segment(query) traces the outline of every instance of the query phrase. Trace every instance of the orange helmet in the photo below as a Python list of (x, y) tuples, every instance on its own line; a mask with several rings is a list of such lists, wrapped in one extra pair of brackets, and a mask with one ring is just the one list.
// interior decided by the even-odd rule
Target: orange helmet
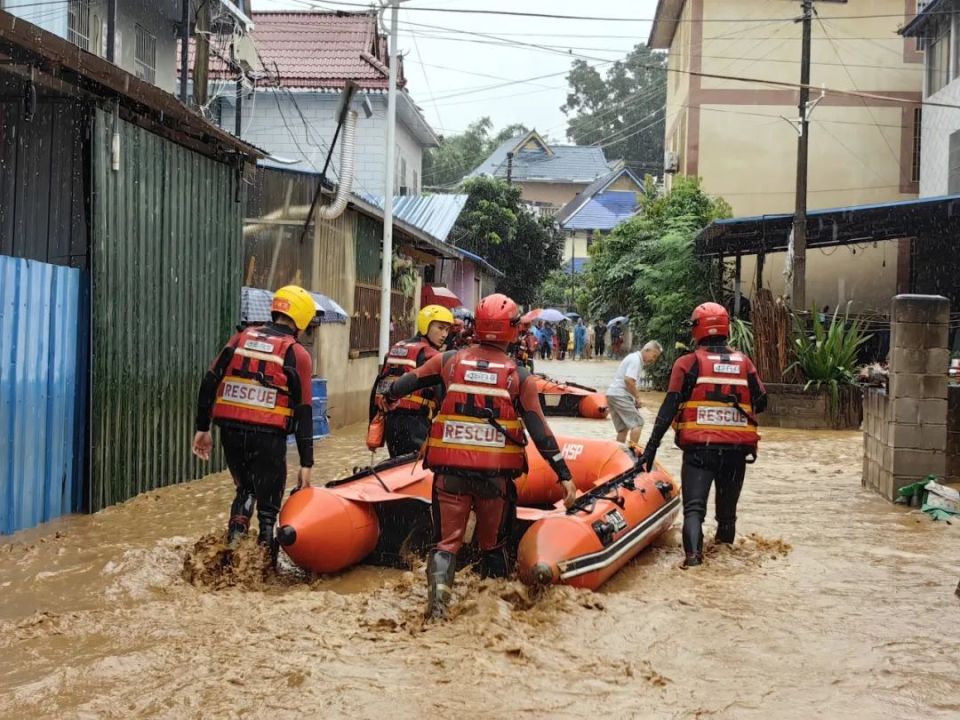
[(700, 305), (693, 310), (690, 320), (693, 338), (698, 343), (708, 337), (729, 337), (730, 323), (728, 312), (722, 305), (712, 302), (708, 302)]
[(511, 299), (505, 295), (497, 293), (483, 298), (478, 305), (476, 310), (474, 335), (480, 343), (499, 343), (508, 344), (516, 341), (519, 335), (520, 311), (519, 306)]

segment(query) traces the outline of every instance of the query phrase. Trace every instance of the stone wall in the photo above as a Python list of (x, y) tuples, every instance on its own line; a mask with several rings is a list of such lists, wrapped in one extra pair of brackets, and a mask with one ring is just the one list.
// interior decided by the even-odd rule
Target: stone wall
[(791, 384), (765, 384), (768, 395), (768, 407), (760, 418), (762, 427), (774, 427), (804, 429), (855, 429), (860, 427), (863, 408), (860, 386), (841, 387), (839, 391), (839, 401), (834, 409), (828, 389), (813, 389), (805, 390), (803, 385)]
[(947, 386), (949, 302), (940, 296), (899, 295), (894, 298), (891, 315), (891, 343), (888, 390), (869, 388), (864, 397), (864, 454), (862, 484), (892, 501), (901, 487), (923, 479), (929, 474), (942, 478), (946, 475), (948, 440), (948, 395)]

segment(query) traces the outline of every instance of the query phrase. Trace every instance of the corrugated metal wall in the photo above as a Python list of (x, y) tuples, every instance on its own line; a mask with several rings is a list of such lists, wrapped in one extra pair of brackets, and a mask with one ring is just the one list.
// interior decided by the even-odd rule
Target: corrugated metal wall
[(73, 100), (40, 96), (33, 118), (25, 120), (21, 98), (0, 100), (0, 254), (31, 259), (85, 269), (87, 265), (87, 215), (85, 198), (90, 176), (85, 168), (83, 148), (89, 137), (89, 110)]
[(196, 394), (203, 371), (228, 338), (238, 320), (241, 277), (241, 204), (235, 201), (235, 170), (122, 121), (117, 121), (120, 138), (120, 170), (111, 170), (111, 141), (114, 118), (98, 110), (94, 131), (93, 162), (95, 194), (93, 210), (93, 435), (90, 510), (97, 510), (146, 490), (195, 478), (223, 467), (220, 457), (203, 465), (191, 455)]
[(82, 272), (76, 269), (0, 256), (0, 534), (27, 528), (80, 508), (84, 452), (85, 400), (84, 359), (86, 355)]

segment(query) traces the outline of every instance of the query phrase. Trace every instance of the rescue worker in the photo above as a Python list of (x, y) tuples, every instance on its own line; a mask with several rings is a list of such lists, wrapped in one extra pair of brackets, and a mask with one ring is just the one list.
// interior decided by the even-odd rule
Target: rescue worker
[(479, 568), (483, 577), (503, 577), (510, 571), (506, 545), (516, 514), (516, 490), (513, 480), (526, 470), (526, 430), (563, 485), (565, 506), (572, 506), (577, 491), (557, 442), (543, 417), (535, 380), (506, 353), (507, 347), (517, 340), (520, 317), (519, 306), (505, 295), (495, 294), (482, 299), (475, 314), (475, 339), (478, 344), (431, 358), (426, 364), (393, 383), (382, 400), (389, 404), (406, 395), (441, 381), (445, 392), (440, 410), (431, 427), (424, 464), (435, 472), (433, 502), (435, 547), (428, 557), (428, 618), (445, 619), (456, 569), (457, 554), (462, 547), (471, 509), (476, 515), (475, 534), (482, 556)]
[(666, 398), (660, 408), (652, 432), (638, 463), (645, 470), (652, 471), (658, 447), (667, 428), (673, 423), (676, 444), (684, 451), (681, 477), (684, 512), (683, 541), (686, 568), (702, 564), (702, 529), (711, 483), (716, 482), (716, 543), (733, 543), (736, 532), (736, 510), (745, 475), (746, 465), (755, 459), (759, 437), (756, 415), (767, 407), (767, 395), (752, 360), (746, 355), (727, 346), (730, 324), (728, 312), (720, 304), (709, 302), (696, 307), (690, 320), (696, 349), (678, 359), (673, 366)]
[[(450, 310), (438, 305), (428, 305), (421, 309), (417, 316), (417, 334), (412, 338), (398, 342), (389, 351), (375, 385), (373, 395), (381, 394), (399, 377), (421, 366), (432, 357), (443, 351), (454, 317)], [(436, 408), (436, 393), (434, 389), (426, 388), (405, 398), (387, 413), (385, 419), (385, 439), (390, 457), (419, 452), (426, 441), (430, 427), (431, 418)], [(376, 410), (376, 398), (372, 397), (370, 412), (371, 421)]]
[(310, 473), (313, 465), (312, 366), (310, 354), (298, 341), (298, 333), (305, 331), (316, 316), (317, 308), (313, 298), (301, 287), (290, 285), (275, 291), (271, 306), (272, 321), (264, 325), (246, 328), (233, 335), (207, 371), (201, 383), (198, 397), (193, 454), (205, 461), (209, 460), (212, 448), (211, 420), (216, 421), (225, 458), (236, 487), (228, 525), (228, 543), (233, 544), (247, 532), (255, 506), (259, 523), (258, 542), (269, 550), (275, 561), (277, 548), (274, 531), (286, 481), (287, 434), (295, 433), (301, 468), (298, 477), (297, 489), (310, 486)]
[(454, 323), (447, 338), (446, 349), (452, 349), (457, 350), (467, 346), (472, 340), (474, 319), (472, 314), (466, 307), (461, 307), (453, 310)]

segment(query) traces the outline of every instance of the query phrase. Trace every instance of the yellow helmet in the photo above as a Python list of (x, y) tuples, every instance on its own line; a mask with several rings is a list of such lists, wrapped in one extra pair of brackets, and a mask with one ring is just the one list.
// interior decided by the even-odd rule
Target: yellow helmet
[(422, 308), (419, 312), (417, 318), (417, 330), (420, 335), (425, 336), (432, 322), (443, 322), (452, 325), (455, 321), (452, 313), (449, 309), (439, 305), (429, 305)]
[(279, 313), (289, 317), (300, 331), (305, 330), (316, 316), (317, 308), (315, 301), (309, 293), (301, 287), (294, 285), (289, 285), (281, 288), (275, 292), (271, 306), (271, 312)]

